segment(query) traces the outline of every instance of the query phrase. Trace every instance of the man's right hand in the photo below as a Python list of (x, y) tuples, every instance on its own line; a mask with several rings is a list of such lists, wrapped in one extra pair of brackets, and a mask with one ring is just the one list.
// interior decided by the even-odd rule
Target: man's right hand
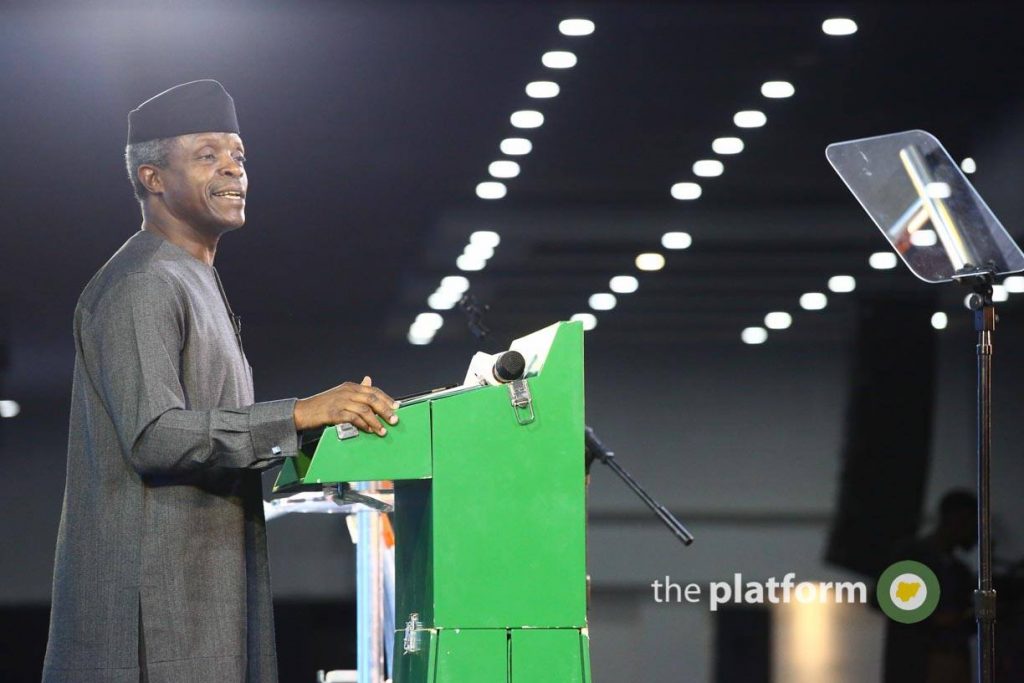
[(347, 382), (309, 398), (299, 399), (296, 403), (294, 411), (295, 426), (298, 431), (348, 422), (361, 430), (383, 436), (388, 432), (379, 418), (383, 418), (389, 424), (394, 425), (399, 421), (395, 411), (398, 407), (398, 403), (388, 395), (372, 385), (371, 377), (365, 377), (360, 384)]

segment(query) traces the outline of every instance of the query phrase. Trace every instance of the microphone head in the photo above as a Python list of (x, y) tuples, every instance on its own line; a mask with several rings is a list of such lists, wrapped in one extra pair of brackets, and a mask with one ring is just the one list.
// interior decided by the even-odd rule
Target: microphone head
[(496, 360), (493, 368), (493, 372), (496, 379), (504, 384), (521, 378), (526, 368), (525, 359), (522, 354), (517, 351), (508, 351), (501, 354)]

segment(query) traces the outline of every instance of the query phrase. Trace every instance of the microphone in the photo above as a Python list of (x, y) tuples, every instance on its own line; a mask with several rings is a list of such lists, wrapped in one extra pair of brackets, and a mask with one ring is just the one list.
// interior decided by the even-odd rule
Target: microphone
[(492, 373), (495, 379), (500, 383), (508, 383), (522, 378), (526, 368), (526, 364), (524, 356), (516, 350), (501, 353), (495, 361), (492, 369)]

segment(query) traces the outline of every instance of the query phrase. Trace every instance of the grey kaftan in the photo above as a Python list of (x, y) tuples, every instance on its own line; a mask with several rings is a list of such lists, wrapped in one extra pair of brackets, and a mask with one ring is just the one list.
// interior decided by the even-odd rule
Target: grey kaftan
[(151, 683), (276, 682), (276, 659), (260, 476), (260, 470), (298, 451), (293, 419), (294, 399), (254, 404), (251, 370), (237, 338), (216, 271), (153, 233), (141, 231), (130, 238), (86, 286), (75, 311), (74, 330), (76, 348), (65, 495), (56, 553), (50, 633), (43, 676), (44, 683), (138, 682), (140, 630)]

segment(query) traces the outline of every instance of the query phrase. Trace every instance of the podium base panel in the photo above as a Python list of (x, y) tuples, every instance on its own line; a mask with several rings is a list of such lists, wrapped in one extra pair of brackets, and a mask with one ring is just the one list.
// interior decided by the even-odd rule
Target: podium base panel
[(590, 683), (589, 639), (586, 629), (449, 629), (424, 629), (416, 632), (419, 639), (412, 651), (404, 651), (406, 639), (404, 630), (395, 633), (395, 683)]

